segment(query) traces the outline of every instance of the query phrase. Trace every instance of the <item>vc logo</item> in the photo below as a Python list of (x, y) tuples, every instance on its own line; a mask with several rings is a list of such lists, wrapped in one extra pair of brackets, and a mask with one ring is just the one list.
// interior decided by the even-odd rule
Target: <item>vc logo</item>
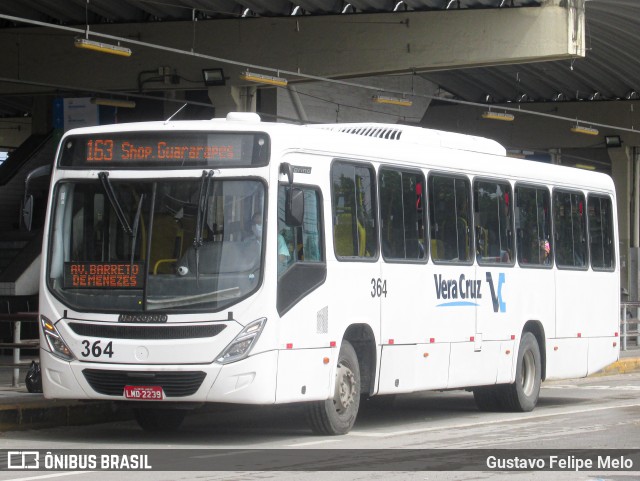
[(8, 451), (7, 469), (39, 469), (40, 465), (39, 460), (39, 451)]
[(494, 285), (491, 273), (487, 271), (486, 275), (486, 279), (487, 283), (489, 283), (494, 312), (506, 312), (506, 304), (502, 298), (502, 288), (505, 281), (505, 274), (500, 272), (499, 276), (497, 290), (497, 294)]

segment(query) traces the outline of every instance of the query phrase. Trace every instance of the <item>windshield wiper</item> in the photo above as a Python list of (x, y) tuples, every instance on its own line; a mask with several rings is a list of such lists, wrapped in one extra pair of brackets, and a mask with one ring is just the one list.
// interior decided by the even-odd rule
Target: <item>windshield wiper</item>
[(133, 267), (134, 260), (136, 243), (140, 217), (145, 194), (141, 194), (140, 197), (137, 208), (134, 218), (131, 237), (132, 237), (131, 246), (131, 259), (130, 263)]
[(121, 225), (126, 234), (132, 236), (132, 230), (117, 199), (115, 192), (109, 180), (108, 176), (109, 176), (108, 172), (99, 172), (98, 176), (102, 184), (107, 197), (112, 206)]
[(208, 210), (208, 198), (210, 185), (213, 174), (213, 170), (208, 171), (203, 171), (201, 181), (198, 200), (197, 211), (195, 234), (193, 242), (195, 256), (196, 278), (196, 285), (199, 285), (199, 249), (203, 244), (203, 232)]

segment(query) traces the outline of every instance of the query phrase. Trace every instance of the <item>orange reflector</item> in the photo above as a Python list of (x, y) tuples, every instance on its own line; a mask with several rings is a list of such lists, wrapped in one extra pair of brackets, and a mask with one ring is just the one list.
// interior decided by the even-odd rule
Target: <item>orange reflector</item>
[(330, 347), (335, 348), (336, 346), (336, 341), (331, 341), (330, 343)]
[(435, 343), (435, 338), (430, 338), (430, 343)]
[(511, 340), (515, 340), (516, 336), (515, 335), (511, 335)]
[(389, 339), (388, 343), (389, 345), (393, 345), (394, 343), (394, 339)]
[(470, 342), (474, 342), (475, 339), (474, 336), (471, 336), (470, 338)]
[(581, 338), (581, 333), (577, 333), (577, 337), (580, 338)]
[(613, 342), (613, 347), (616, 347), (617, 346), (617, 342)]
[(554, 351), (557, 351), (558, 350), (558, 346), (554, 346)]
[(614, 337), (619, 337), (619, 333), (617, 332), (615, 332), (614, 335)]
[(424, 352), (426, 353), (423, 353), (423, 357), (425, 358), (429, 357), (429, 353), (428, 352)]
[(293, 348), (293, 344), (291, 343), (287, 343), (286, 345), (286, 349), (291, 349)]
[(505, 353), (507, 355), (508, 355), (512, 352), (510, 350), (506, 350)]
[(323, 364), (325, 364), (325, 365), (329, 363), (330, 361), (331, 360), (327, 357), (324, 357), (323, 360)]

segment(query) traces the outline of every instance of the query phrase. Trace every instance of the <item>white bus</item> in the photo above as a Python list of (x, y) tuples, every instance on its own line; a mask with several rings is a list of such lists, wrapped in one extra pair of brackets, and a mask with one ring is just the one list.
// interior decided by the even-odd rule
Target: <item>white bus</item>
[(49, 398), (131, 401), (138, 423), (147, 430), (178, 428), (187, 409), (210, 401), (262, 405), (305, 402), (313, 432), (339, 435), (352, 429), (362, 397), (458, 388), (470, 389), (480, 410), (530, 411), (536, 406), (542, 380), (587, 376), (618, 359), (619, 272), (615, 190), (607, 175), (506, 157), (504, 148), (491, 140), (407, 126), (351, 124), (300, 126), (262, 122), (256, 114), (234, 114), (216, 120), (136, 123), (71, 130), (62, 138), (53, 171), (45, 233), (40, 295), (41, 353), (44, 393)]

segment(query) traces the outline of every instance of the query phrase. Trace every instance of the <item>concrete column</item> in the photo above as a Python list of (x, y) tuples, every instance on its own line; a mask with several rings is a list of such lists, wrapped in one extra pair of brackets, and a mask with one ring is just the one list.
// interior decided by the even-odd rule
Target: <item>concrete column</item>
[(630, 249), (639, 246), (633, 243), (631, 225), (637, 225), (637, 217), (632, 219), (631, 212), (634, 201), (634, 189), (633, 185), (634, 175), (634, 169), (633, 148), (615, 148), (608, 150), (612, 166), (612, 175), (617, 193), (617, 206), (619, 233), (620, 267), (621, 275), (621, 287), (628, 290), (631, 299), (637, 299), (638, 273), (637, 268), (631, 272), (630, 265), (631, 258)]
[(33, 134), (44, 134), (49, 132), (53, 127), (53, 117), (52, 119), (53, 111), (53, 97), (48, 95), (44, 95), (42, 96), (35, 96), (33, 102), (31, 130)]
[(256, 112), (257, 87), (253, 86), (243, 86), (228, 85), (224, 86), (208, 87), (208, 95), (215, 109), (215, 117), (220, 118), (224, 117), (230, 112)]

